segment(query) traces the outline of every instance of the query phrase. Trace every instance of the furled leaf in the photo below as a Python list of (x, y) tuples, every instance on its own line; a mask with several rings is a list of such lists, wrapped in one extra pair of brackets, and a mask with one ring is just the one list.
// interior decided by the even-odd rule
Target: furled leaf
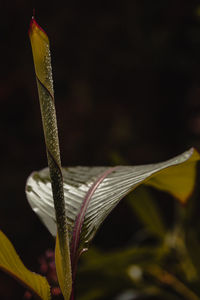
[[(103, 251), (96, 248), (92, 247), (87, 255), (83, 255), (80, 266), (78, 269), (78, 273), (76, 285), (77, 293), (77, 299), (81, 300), (92, 299), (117, 299), (119, 298), (113, 295), (122, 294), (126, 290), (134, 290), (138, 295), (138, 299), (140, 299), (139, 294), (142, 293), (143, 295), (142, 299), (157, 295), (158, 289), (155, 285), (155, 282), (150, 281), (148, 277), (144, 276), (144, 269), (153, 264), (155, 265), (159, 264), (161, 258), (160, 253), (161, 249), (160, 246), (146, 246), (138, 247), (130, 246), (123, 249), (119, 249), (112, 251)], [(92, 281), (92, 284), (88, 290), (87, 283)], [(175, 299), (172, 297), (170, 298), (158, 297), (158, 299)], [(119, 299), (126, 299), (126, 298), (120, 295)], [(133, 296), (129, 299), (136, 299)]]
[(51, 299), (50, 292), (50, 288), (46, 278), (40, 275), (30, 271), (25, 267), (8, 238), (4, 235), (2, 231), (0, 231), (0, 269), (1, 269), (6, 272), (10, 275), (17, 279), (20, 283), (26, 287), (38, 297), (41, 299), (45, 300), (49, 300)]
[(65, 281), (59, 283), (64, 289), (62, 289), (65, 300), (68, 300), (70, 296), (70, 284), (72, 287), (71, 269), (71, 265), (69, 243), (66, 217), (62, 175), (58, 135), (56, 115), (54, 100), (53, 82), (52, 75), (51, 61), (49, 40), (48, 37), (44, 31), (33, 18), (30, 25), (29, 33), (32, 49), (36, 75), (41, 112), (46, 146), (48, 162), (52, 187), (55, 211), (59, 241), (59, 256), (61, 260), (63, 274), (62, 279)]
[[(123, 197), (133, 190), (139, 185), (148, 182), (150, 185), (152, 180), (157, 178), (161, 188), (177, 196), (178, 192), (175, 188), (177, 181), (177, 188), (185, 191), (179, 191), (182, 201), (186, 201), (187, 197), (191, 194), (195, 183), (195, 166), (200, 157), (194, 148), (176, 157), (165, 162), (154, 164), (138, 166), (118, 166), (113, 168), (105, 167), (77, 167), (63, 168), (64, 188), (66, 208), (67, 208), (68, 225), (71, 243), (72, 257), (80, 244), (82, 249), (94, 236), (98, 228), (105, 218)], [(54, 210), (48, 167), (38, 172), (34, 172), (28, 179), (26, 189), (27, 197), (32, 208), (38, 215), (53, 235), (56, 235), (55, 213)], [(167, 176), (168, 185), (163, 182)], [(173, 184), (169, 180), (171, 177)], [(187, 188), (184, 186), (187, 182)], [(153, 180), (152, 185), (155, 185)]]

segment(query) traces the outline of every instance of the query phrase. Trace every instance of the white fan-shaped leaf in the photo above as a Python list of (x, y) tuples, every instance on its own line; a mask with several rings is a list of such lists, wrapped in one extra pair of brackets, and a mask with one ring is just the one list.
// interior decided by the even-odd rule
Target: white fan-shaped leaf
[[(164, 180), (163, 172), (167, 169), (167, 173), (169, 178), (173, 173), (177, 174), (177, 170), (180, 166), (181, 176), (173, 178), (173, 186), (178, 180), (178, 188), (180, 188), (182, 179), (184, 184), (189, 175), (191, 178), (191, 171), (187, 173), (188, 169), (193, 170), (192, 174), (195, 174), (195, 165), (197, 160), (199, 160), (199, 154), (193, 149), (191, 149), (176, 157), (165, 162), (154, 164), (135, 166), (118, 166), (113, 168), (107, 167), (75, 167), (63, 168), (64, 190), (70, 237), (73, 238), (73, 231), (81, 230), (80, 238), (82, 242), (89, 242), (92, 238), (100, 225), (105, 218), (123, 197), (135, 188), (140, 184), (148, 182), (153, 178), (157, 176)], [(56, 228), (54, 207), (48, 168), (32, 173), (27, 181), (26, 192), (28, 200), (32, 208), (55, 237), (56, 233)], [(194, 178), (186, 192), (188, 198), (194, 186)], [(159, 183), (163, 189), (170, 192), (170, 186)]]

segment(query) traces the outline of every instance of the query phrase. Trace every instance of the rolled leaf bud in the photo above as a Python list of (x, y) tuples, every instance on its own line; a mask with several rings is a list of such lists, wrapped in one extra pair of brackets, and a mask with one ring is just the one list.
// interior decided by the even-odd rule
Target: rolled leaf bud
[(56, 271), (63, 273), (58, 275), (59, 281), (65, 300), (68, 300), (70, 297), (72, 285), (70, 256), (68, 232), (67, 227), (67, 221), (65, 209), (63, 186), (63, 180), (61, 168), (61, 164), (57, 123), (54, 101), (54, 95), (52, 73), (50, 50), (49, 41), (47, 34), (44, 31), (37, 23), (33, 17), (32, 19), (29, 31), (29, 35), (31, 43), (37, 83), (38, 89), (41, 112), (45, 139), (48, 162), (52, 187), (53, 196), (56, 216), (58, 241), (56, 247), (58, 253), (57, 256), (57, 262), (59, 266)]

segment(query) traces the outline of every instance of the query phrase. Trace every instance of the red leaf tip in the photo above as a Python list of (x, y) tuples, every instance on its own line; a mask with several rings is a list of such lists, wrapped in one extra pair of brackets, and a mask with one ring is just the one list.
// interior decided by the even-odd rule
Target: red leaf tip
[(32, 32), (34, 28), (35, 27), (42, 31), (46, 36), (47, 34), (46, 33), (40, 26), (36, 21), (35, 18), (35, 8), (33, 11), (33, 15), (31, 20), (30, 23), (28, 34), (31, 35)]

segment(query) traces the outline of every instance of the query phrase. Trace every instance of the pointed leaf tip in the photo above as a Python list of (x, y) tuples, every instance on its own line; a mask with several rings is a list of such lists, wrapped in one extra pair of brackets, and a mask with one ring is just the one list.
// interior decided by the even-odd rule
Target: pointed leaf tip
[(41, 33), (41, 34), (43, 37), (44, 38), (48, 41), (48, 37), (46, 33), (43, 29), (36, 21), (34, 15), (33, 15), (31, 20), (28, 33), (29, 33), (30, 39), (31, 37), (34, 33)]
[(196, 164), (200, 159), (200, 155), (196, 149), (192, 148), (189, 151), (185, 152), (185, 162), (180, 164), (181, 163), (177, 162), (178, 164), (169, 167), (160, 172), (155, 176), (151, 177), (149, 181), (145, 184), (152, 186), (157, 189), (167, 192), (171, 194), (182, 204), (186, 204), (188, 200), (191, 196), (193, 192), (195, 186), (196, 174)]
[(36, 76), (39, 87), (38, 86), (39, 92), (39, 94), (41, 89), (42, 91), (41, 93), (46, 95), (47, 89), (52, 98), (54, 93), (53, 88), (52, 70), (51, 65), (51, 60), (50, 49), (49, 40), (47, 35), (43, 29), (39, 26), (34, 17), (33, 17), (30, 23), (29, 34), (32, 50), (35, 69)]

